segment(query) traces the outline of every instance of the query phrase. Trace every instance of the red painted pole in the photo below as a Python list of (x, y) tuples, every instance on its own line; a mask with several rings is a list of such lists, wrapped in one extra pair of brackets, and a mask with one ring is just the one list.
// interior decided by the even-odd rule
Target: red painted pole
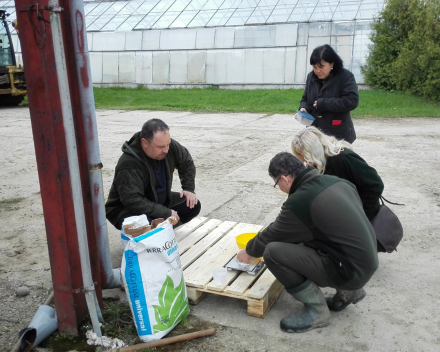
[[(25, 70), (29, 104), (44, 214), (51, 269), (59, 331), (72, 336), (78, 334), (78, 324), (88, 313), (85, 297), (82, 291), (83, 282), (70, 180), (62, 112), (56, 71), (49, 12), (45, 8), (48, 4), (48, 0), (16, 0), (17, 19), (20, 27), (19, 33)], [(81, 179), (86, 217), (86, 224), (92, 274), (98, 299), (101, 297), (99, 264), (97, 259), (93, 225), (93, 212), (89, 211), (91, 206), (88, 175), (88, 166), (81, 115), (74, 109), (78, 102), (77, 87), (72, 84), (71, 89), (72, 103)], [(62, 12), (63, 34), (68, 43), (69, 30), (64, 30), (70, 14)], [(74, 82), (75, 69), (67, 61), (69, 82)]]

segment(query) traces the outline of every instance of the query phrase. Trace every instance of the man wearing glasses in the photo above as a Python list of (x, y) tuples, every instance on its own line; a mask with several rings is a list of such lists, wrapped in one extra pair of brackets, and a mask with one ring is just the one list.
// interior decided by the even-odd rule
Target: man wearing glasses
[[(347, 181), (334, 176), (322, 175), (313, 167), (306, 168), (302, 162), (290, 153), (279, 153), (270, 161), (269, 174), (275, 182), (274, 187), (278, 186), (288, 197), (275, 221), (253, 238), (238, 255), (238, 261), (248, 263), (254, 257), (263, 257), (268, 268), (285, 287), (287, 292), (294, 298), (304, 304), (302, 310), (281, 320), (280, 325), (282, 330), (288, 332), (303, 332), (330, 324), (331, 318), (329, 310), (340, 311), (350, 304), (356, 304), (365, 297), (366, 293), (363, 287), (370, 279), (378, 267), (378, 262), (375, 233), (363, 210), (362, 203), (354, 185)], [(332, 298), (325, 299), (319, 287), (331, 287), (337, 290)]]

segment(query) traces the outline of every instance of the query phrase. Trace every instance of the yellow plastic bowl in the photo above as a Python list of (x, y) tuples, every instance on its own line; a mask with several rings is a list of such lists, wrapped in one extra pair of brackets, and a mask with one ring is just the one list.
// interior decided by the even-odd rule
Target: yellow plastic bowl
[(248, 242), (258, 234), (256, 233), (246, 233), (239, 235), (236, 237), (236, 241), (239, 249), (241, 249), (245, 248)]

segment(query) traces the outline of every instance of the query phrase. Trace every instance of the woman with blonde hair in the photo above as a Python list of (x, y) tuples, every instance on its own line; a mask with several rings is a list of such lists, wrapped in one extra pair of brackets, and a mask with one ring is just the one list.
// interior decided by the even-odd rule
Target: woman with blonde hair
[(351, 144), (343, 140), (339, 140), (334, 137), (326, 135), (315, 127), (311, 126), (302, 130), (295, 135), (291, 144), (293, 154), (301, 160), (308, 166), (315, 166), (321, 174), (333, 175), (349, 181), (355, 185), (363, 205), (364, 212), (370, 221), (375, 217), (379, 210), (379, 200), (384, 188), (383, 182), (375, 169), (368, 165), (366, 161), (353, 151)]

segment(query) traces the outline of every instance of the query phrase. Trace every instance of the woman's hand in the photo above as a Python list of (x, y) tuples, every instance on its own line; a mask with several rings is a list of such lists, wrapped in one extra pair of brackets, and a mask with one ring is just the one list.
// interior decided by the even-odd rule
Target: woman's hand
[(248, 255), (246, 251), (246, 249), (242, 249), (237, 255), (237, 261), (243, 263), (250, 264), (251, 260), (253, 259), (253, 257)]
[[(303, 108), (300, 108), (299, 111), (304, 112), (308, 113), (306, 112), (308, 112), (307, 109)], [(294, 117), (297, 121), (298, 120), (297, 115), (296, 113), (294, 116)]]

